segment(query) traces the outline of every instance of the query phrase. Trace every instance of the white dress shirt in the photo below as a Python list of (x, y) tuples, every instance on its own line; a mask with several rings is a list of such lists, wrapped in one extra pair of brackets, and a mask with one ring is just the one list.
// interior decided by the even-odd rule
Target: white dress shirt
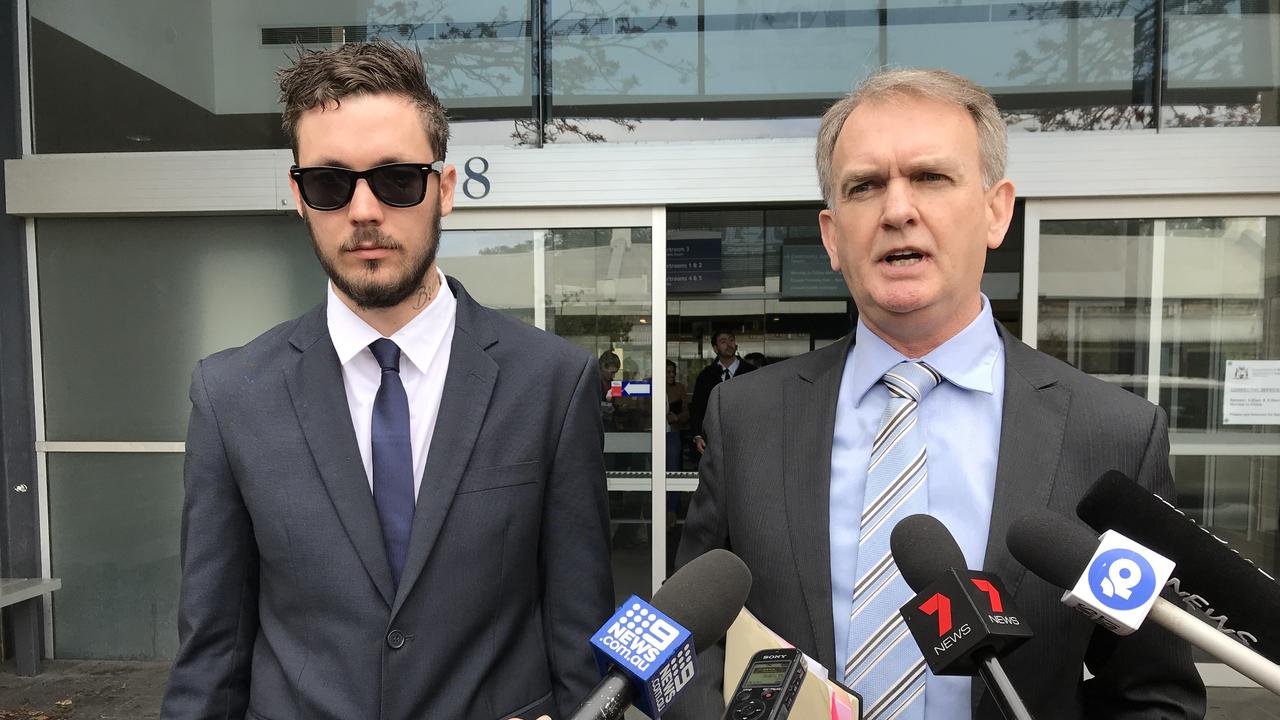
[[(442, 272), (437, 269), (441, 286), (430, 304), (390, 338), (401, 350), (400, 374), (409, 402), (415, 498), (419, 492), (443, 392), (455, 327), (456, 303)], [(372, 463), (371, 426), (374, 399), (381, 383), (381, 369), (368, 346), (382, 336), (349, 308), (338, 296), (330, 282), (327, 294), (326, 316), (329, 333), (340, 362), (348, 405), (364, 468), (372, 492)]]

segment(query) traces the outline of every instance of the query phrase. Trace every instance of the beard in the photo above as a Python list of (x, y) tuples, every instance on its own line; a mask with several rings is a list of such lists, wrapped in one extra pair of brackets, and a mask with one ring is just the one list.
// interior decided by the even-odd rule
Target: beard
[[(424, 277), (435, 261), (441, 233), (439, 214), (433, 215), (424, 230), (419, 252), (396, 257), (363, 261), (361, 269), (344, 274), (333, 259), (323, 251), (308, 217), (304, 212), (303, 220), (311, 237), (316, 257), (335, 287), (363, 309), (387, 308), (397, 306), (422, 286)], [(339, 253), (350, 252), (362, 247), (384, 248), (404, 252), (404, 245), (377, 227), (360, 227), (339, 248)], [(375, 281), (371, 275), (384, 264), (397, 265), (399, 271), (388, 281)]]

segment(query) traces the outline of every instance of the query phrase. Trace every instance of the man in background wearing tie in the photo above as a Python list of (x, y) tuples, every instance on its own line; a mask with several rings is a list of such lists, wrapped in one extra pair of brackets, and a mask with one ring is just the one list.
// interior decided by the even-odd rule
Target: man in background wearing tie
[(706, 442), (702, 430), (702, 424), (711, 391), (718, 385), (742, 374), (757, 369), (737, 356), (736, 334), (728, 330), (721, 330), (712, 335), (712, 346), (717, 359), (701, 371), (697, 377), (690, 407), (690, 428), (694, 436), (694, 443), (699, 453), (705, 452)]
[(452, 208), (456, 169), (444, 163), (448, 132), (444, 110), (426, 83), (422, 58), (405, 47), (377, 42), (304, 53), (280, 75), (284, 125), (297, 164), (288, 172), (297, 208), (330, 281), (323, 304), (240, 347), (207, 357), (194, 369), (185, 468), (179, 649), (160, 713), (165, 720), (225, 719), (320, 720), (448, 718), (470, 720), (567, 714), (598, 679), (587, 639), (613, 607), (597, 364), (588, 352), (479, 304), (435, 263), (441, 220)]
[[(708, 446), (680, 545), (678, 566), (714, 547), (727, 547), (744, 559), (754, 576), (747, 609), (863, 696), (865, 720), (995, 720), (999, 712), (981, 682), (961, 677), (933, 677), (897, 611), (912, 595), (888, 552), (888, 535), (899, 520), (913, 513), (932, 513), (952, 531), (969, 566), (998, 574), (1037, 634), (1004, 663), (1033, 716), (1041, 718), (1201, 718), (1205, 709), (1204, 689), (1185, 645), (1152, 623), (1124, 639), (1095, 626), (1058, 602), (1063, 591), (1024, 571), (1005, 548), (1005, 532), (1015, 517), (1039, 507), (1072, 516), (1078, 499), (1104, 470), (1119, 469), (1165, 497), (1172, 497), (1166, 419), (1160, 408), (1025, 346), (993, 319), (990, 304), (980, 290), (986, 252), (1000, 246), (1013, 214), (1014, 186), (1005, 176), (1006, 128), (991, 95), (972, 82), (944, 71), (888, 70), (875, 74), (825, 113), (817, 142), (816, 161), (826, 208), (819, 213), (822, 238), (832, 269), (842, 273), (860, 314), (856, 328), (844, 341), (777, 364), (711, 392), (702, 426)], [(676, 703), (670, 718), (706, 718), (721, 713), (722, 650), (705, 655), (700, 680)], [(761, 431), (759, 418), (775, 418), (776, 429)]]

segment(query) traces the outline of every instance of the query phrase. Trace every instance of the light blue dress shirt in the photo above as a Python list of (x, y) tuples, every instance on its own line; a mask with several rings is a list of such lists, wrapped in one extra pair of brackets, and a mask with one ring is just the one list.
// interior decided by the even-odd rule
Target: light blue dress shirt
[[(940, 373), (945, 381), (925, 398), (918, 412), (926, 444), (928, 513), (939, 519), (953, 534), (970, 569), (982, 568), (994, 498), (1004, 387), (1004, 349), (993, 320), (989, 302), (983, 295), (981, 312), (965, 329), (922, 358), (906, 358), (858, 321), (854, 344), (845, 363), (839, 393), (832, 450), (829, 517), (836, 664), (832, 673), (838, 677), (848, 655), (862, 640), (849, 637), (849, 616), (858, 557), (859, 518), (862, 514), (871, 443), (890, 395), (880, 380), (883, 374), (901, 361), (922, 359)], [(937, 677), (926, 674), (925, 720), (969, 720), (971, 716), (971, 679), (963, 677)]]

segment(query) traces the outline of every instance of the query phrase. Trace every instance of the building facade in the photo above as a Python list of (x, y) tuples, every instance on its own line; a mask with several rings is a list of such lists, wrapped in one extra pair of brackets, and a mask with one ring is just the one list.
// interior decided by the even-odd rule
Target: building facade
[[(12, 81), (4, 179), (6, 222), (0, 230), (0, 394), (6, 479), (0, 575), (44, 574), (64, 580), (45, 608), (46, 648), (54, 657), (167, 659), (175, 652), (182, 455), (190, 369), (204, 355), (243, 342), (322, 301), (325, 279), (293, 207), (273, 73), (294, 49), (379, 37), (417, 46), (454, 121), (449, 161), (459, 168), (457, 210), (445, 220), (439, 263), (479, 300), (617, 361), (617, 397), (602, 397), (618, 592), (647, 594), (667, 573), (696, 473), (687, 434), (667, 424), (668, 384), (654, 381), (671, 360), (689, 393), (717, 328), (735, 330), (740, 350), (774, 362), (830, 343), (848, 333), (857, 312), (820, 246), (813, 136), (824, 108), (881, 65), (943, 67), (985, 84), (996, 96), (1010, 129), (1010, 169), (1020, 200), (1006, 243), (990, 256), (983, 285), (998, 319), (1029, 344), (1159, 404), (1169, 413), (1177, 505), (1275, 576), (1280, 568), (1280, 410), (1247, 411), (1280, 374), (1280, 0), (1049, 0), (1042, 2), (895, 0), (569, 0), (289, 1), (19, 0), (11, 5), (5, 55)], [(1207, 661), (1201, 668), (1212, 685), (1240, 682), (1239, 676)]]

